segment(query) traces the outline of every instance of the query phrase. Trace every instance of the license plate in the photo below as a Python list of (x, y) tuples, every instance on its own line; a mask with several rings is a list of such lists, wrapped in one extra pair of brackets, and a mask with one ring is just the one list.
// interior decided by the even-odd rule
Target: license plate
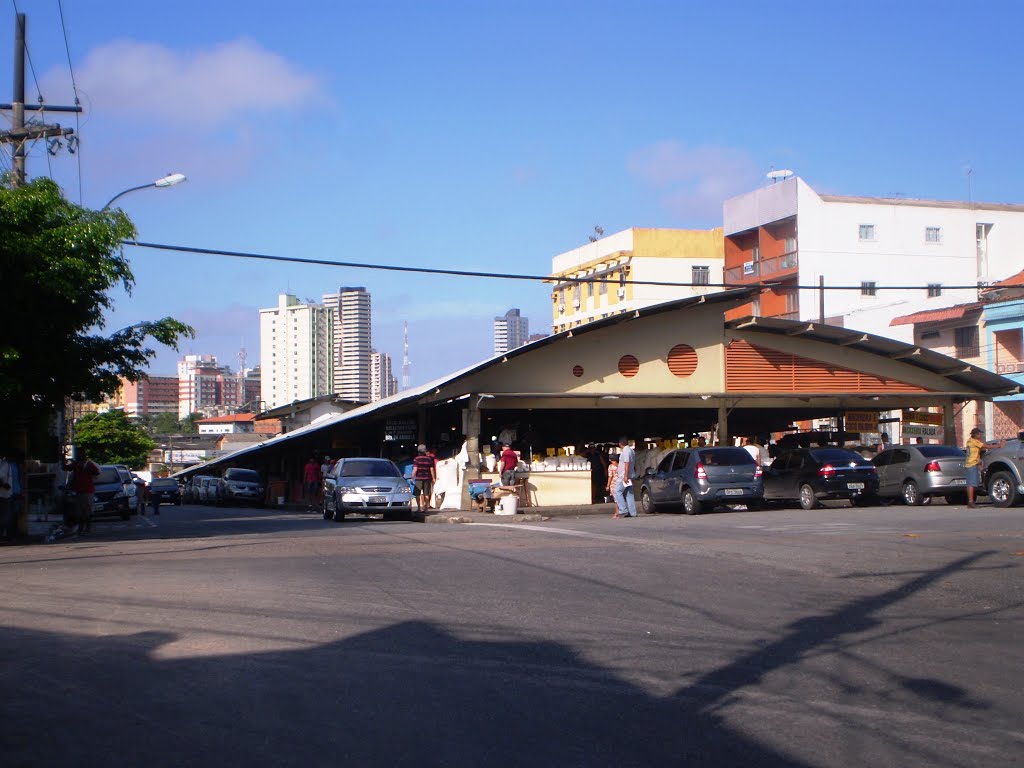
[(847, 488), (851, 490), (863, 490), (866, 484), (862, 483), (847, 483)]
[(967, 479), (963, 478), (952, 479), (951, 485), (966, 485), (966, 480)]
[(744, 492), (743, 489), (735, 488), (728, 488), (724, 490), (724, 494), (731, 496), (743, 495)]
[(370, 497), (369, 503), (375, 505), (382, 505), (387, 504), (387, 498), (378, 496), (379, 497)]

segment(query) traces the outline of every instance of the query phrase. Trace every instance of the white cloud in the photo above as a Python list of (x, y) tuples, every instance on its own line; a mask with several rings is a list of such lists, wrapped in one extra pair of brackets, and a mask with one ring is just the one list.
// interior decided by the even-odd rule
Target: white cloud
[(141, 116), (148, 120), (159, 119), (179, 123), (216, 125), (256, 111), (277, 111), (284, 107), (305, 103), (320, 90), (319, 78), (302, 71), (282, 56), (267, 50), (252, 40), (240, 39), (199, 51), (176, 51), (155, 43), (119, 40), (92, 50), (77, 71), (79, 82), (96, 112)]
[(726, 198), (753, 189), (758, 183), (759, 172), (753, 159), (744, 151), (727, 147), (708, 145), (689, 148), (677, 141), (662, 141), (637, 150), (627, 157), (627, 169), (633, 176), (661, 192), (663, 205), (673, 213), (682, 217), (720, 217), (722, 203)]

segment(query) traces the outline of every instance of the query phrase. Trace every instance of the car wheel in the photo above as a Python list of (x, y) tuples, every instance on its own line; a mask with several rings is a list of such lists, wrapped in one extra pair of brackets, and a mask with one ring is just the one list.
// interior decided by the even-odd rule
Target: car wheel
[(642, 511), (646, 514), (655, 514), (657, 510), (652, 498), (651, 497), (649, 489), (643, 486), (640, 497)]
[(965, 505), (968, 500), (966, 492), (957, 492), (948, 494), (944, 497), (947, 505)]
[(799, 500), (801, 508), (805, 510), (813, 510), (819, 506), (819, 502), (811, 485), (804, 483), (799, 490)]
[(998, 507), (1008, 507), (1013, 506), (1018, 502), (1019, 498), (1014, 477), (1009, 472), (1003, 471), (999, 471), (994, 474), (990, 480), (988, 489), (988, 493), (994, 505)]
[(693, 491), (688, 488), (683, 491), (682, 498), (682, 507), (684, 512), (688, 515), (695, 515), (702, 511), (701, 509), (701, 505)]
[(328, 508), (327, 500), (325, 498), (322, 502), (322, 512), (324, 520), (334, 520), (334, 512)]
[(916, 482), (912, 480), (908, 480), (903, 484), (901, 492), (901, 496), (904, 503), (909, 506), (917, 506), (922, 505), (924, 499)]

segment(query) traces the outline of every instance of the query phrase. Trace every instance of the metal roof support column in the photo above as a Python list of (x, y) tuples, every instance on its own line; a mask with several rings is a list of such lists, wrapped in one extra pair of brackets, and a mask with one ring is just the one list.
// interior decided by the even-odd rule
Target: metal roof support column
[(467, 408), (463, 410), (465, 433), (469, 463), (463, 474), (460, 509), (465, 510), (472, 510), (469, 485), (470, 480), (479, 480), (481, 476), (479, 457), (480, 453), (479, 435), (481, 422), (479, 406), (480, 399), (472, 394), (467, 401)]
[(728, 423), (728, 415), (730, 410), (724, 401), (719, 403), (718, 408), (717, 441), (717, 445), (726, 445), (729, 436)]
[(943, 426), (944, 444), (954, 446), (958, 443), (955, 430), (955, 410), (953, 398), (949, 398), (949, 401), (943, 405)]

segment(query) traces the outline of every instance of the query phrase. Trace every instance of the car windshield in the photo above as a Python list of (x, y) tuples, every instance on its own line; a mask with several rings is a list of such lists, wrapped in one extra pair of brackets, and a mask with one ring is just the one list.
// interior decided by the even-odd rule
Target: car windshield
[(701, 463), (705, 465), (722, 465), (729, 466), (733, 465), (754, 464), (755, 462), (751, 454), (743, 448), (719, 448), (715, 449), (701, 450), (699, 453)]
[(364, 477), (368, 476), (379, 477), (401, 477), (401, 473), (391, 461), (383, 460), (345, 460), (342, 465), (341, 477)]
[(260, 482), (260, 477), (257, 471), (244, 469), (231, 469), (226, 472), (225, 479), (235, 481), (252, 482), (256, 483)]
[(151, 488), (177, 488), (177, 482), (171, 478), (156, 478), (151, 481)]
[(837, 449), (815, 449), (810, 452), (813, 458), (817, 461), (823, 464), (851, 464), (871, 466), (871, 462), (853, 451), (835, 448)]
[(951, 446), (943, 446), (939, 445), (929, 446), (923, 445), (917, 447), (921, 455), (926, 458), (956, 457), (961, 458), (966, 457), (964, 451), (957, 447)]
[(106, 484), (121, 483), (122, 481), (121, 476), (118, 469), (114, 467), (101, 467), (99, 473), (95, 476), (94, 481), (95, 484)]

